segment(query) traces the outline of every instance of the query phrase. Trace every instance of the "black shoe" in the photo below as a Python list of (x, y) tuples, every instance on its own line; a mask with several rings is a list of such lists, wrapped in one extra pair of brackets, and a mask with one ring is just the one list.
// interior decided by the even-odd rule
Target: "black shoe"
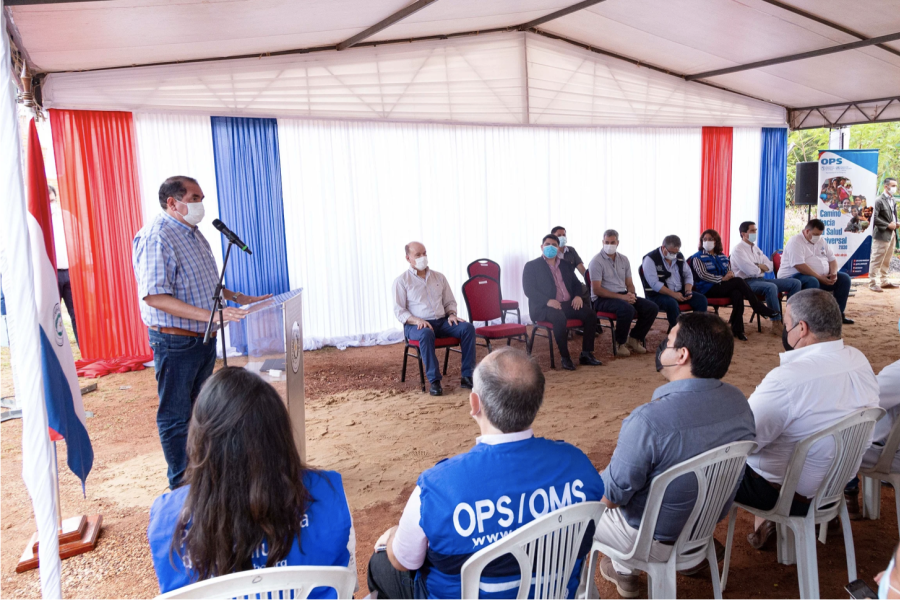
[(842, 317), (842, 324), (850, 325), (855, 324), (855, 321), (846, 317)]
[(437, 381), (431, 382), (430, 389), (430, 396), (442, 396), (443, 392), (442, 386), (440, 380), (435, 380)]
[(562, 369), (572, 371), (576, 370), (576, 368), (572, 361), (570, 357), (561, 357), (561, 365)]
[(599, 366), (603, 364), (600, 360), (596, 359), (591, 352), (583, 351), (580, 356), (579, 361), (580, 365), (584, 365)]
[(744, 333), (742, 332), (733, 332), (734, 337), (742, 341), (748, 341), (748, 339)]
[(472, 377), (463, 377), (461, 378), (460, 387), (462, 388), (471, 390), (472, 388), (473, 390), (473, 381)]
[(777, 311), (772, 309), (765, 305), (761, 305), (761, 306), (753, 310), (759, 315), (766, 318), (771, 318), (779, 315), (780, 313)]

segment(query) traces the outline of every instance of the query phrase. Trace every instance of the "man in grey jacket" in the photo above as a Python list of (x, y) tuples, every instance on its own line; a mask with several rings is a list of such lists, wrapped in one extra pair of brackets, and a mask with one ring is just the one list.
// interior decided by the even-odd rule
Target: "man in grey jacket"
[(898, 227), (898, 220), (896, 206), (893, 197), (897, 190), (898, 184), (895, 178), (889, 177), (884, 180), (884, 193), (877, 198), (874, 204), (872, 242), (869, 271), (869, 286), (872, 291), (882, 292), (884, 288), (891, 288), (898, 287), (886, 280), (894, 247), (896, 231)]

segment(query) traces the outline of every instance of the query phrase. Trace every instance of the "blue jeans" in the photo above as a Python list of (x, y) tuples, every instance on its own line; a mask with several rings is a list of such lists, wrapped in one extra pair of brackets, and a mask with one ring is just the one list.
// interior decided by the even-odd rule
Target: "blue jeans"
[[(650, 291), (646, 293), (647, 299), (652, 301), (658, 306), (660, 310), (665, 312), (666, 314), (670, 329), (677, 324), (677, 320), (680, 314), (679, 302), (670, 296)], [(685, 303), (689, 304), (694, 312), (706, 312), (708, 308), (707, 298), (702, 294), (694, 291), (693, 294)]]
[(460, 339), (460, 347), (462, 354), (462, 362), (461, 377), (473, 377), (476, 360), (475, 351), (475, 343), (476, 339), (474, 327), (471, 323), (461, 322), (454, 326), (449, 324), (447, 318), (427, 321), (431, 324), (433, 331), (427, 328), (417, 329), (415, 325), (405, 325), (405, 332), (407, 339), (419, 341), (419, 348), (428, 381), (433, 382), (442, 380), (440, 361), (437, 359), (434, 346), (436, 337), (455, 337)]
[[(779, 299), (780, 292), (786, 292), (789, 297), (801, 290), (801, 283), (797, 280), (792, 278), (784, 279), (766, 279), (761, 277), (759, 278), (750, 278), (745, 280), (753, 292), (759, 295), (763, 295), (767, 306), (771, 309), (781, 312), (781, 305)], [(772, 321), (781, 320), (781, 314), (771, 318)]]
[(186, 443), (188, 428), (194, 403), (204, 382), (213, 373), (216, 357), (215, 339), (207, 345), (203, 345), (203, 338), (166, 334), (150, 329), (149, 338), (153, 354), (160, 402), (157, 414), (157, 423), (160, 440), (168, 468), (167, 474), (170, 489), (174, 489), (180, 484), (187, 465)]
[(832, 292), (839, 306), (842, 316), (845, 310), (851, 285), (851, 277), (846, 273), (838, 271), (836, 283), (829, 285), (822, 284), (814, 277), (798, 273), (793, 275), (792, 278), (800, 281), (802, 285), (802, 289), (821, 289)]

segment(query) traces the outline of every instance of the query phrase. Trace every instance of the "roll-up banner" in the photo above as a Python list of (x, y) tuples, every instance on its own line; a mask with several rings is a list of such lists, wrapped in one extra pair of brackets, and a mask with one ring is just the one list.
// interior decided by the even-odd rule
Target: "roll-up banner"
[(823, 150), (819, 152), (819, 177), (818, 218), (825, 223), (825, 238), (837, 260), (839, 270), (853, 277), (868, 275), (871, 246), (872, 210), (878, 192), (877, 183), (878, 149), (867, 150)]

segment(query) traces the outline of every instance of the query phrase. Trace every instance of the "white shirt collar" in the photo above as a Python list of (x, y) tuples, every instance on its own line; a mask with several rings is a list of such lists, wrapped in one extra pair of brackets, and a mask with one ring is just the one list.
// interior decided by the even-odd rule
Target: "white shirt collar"
[(520, 441), (534, 437), (533, 436), (533, 430), (530, 428), (525, 431), (501, 434), (493, 434), (480, 436), (476, 438), (476, 444), (496, 445)]
[(780, 353), (780, 364), (785, 365), (808, 356), (817, 354), (841, 351), (845, 347), (842, 339), (824, 342), (819, 342), (802, 348), (796, 349), (792, 351)]

